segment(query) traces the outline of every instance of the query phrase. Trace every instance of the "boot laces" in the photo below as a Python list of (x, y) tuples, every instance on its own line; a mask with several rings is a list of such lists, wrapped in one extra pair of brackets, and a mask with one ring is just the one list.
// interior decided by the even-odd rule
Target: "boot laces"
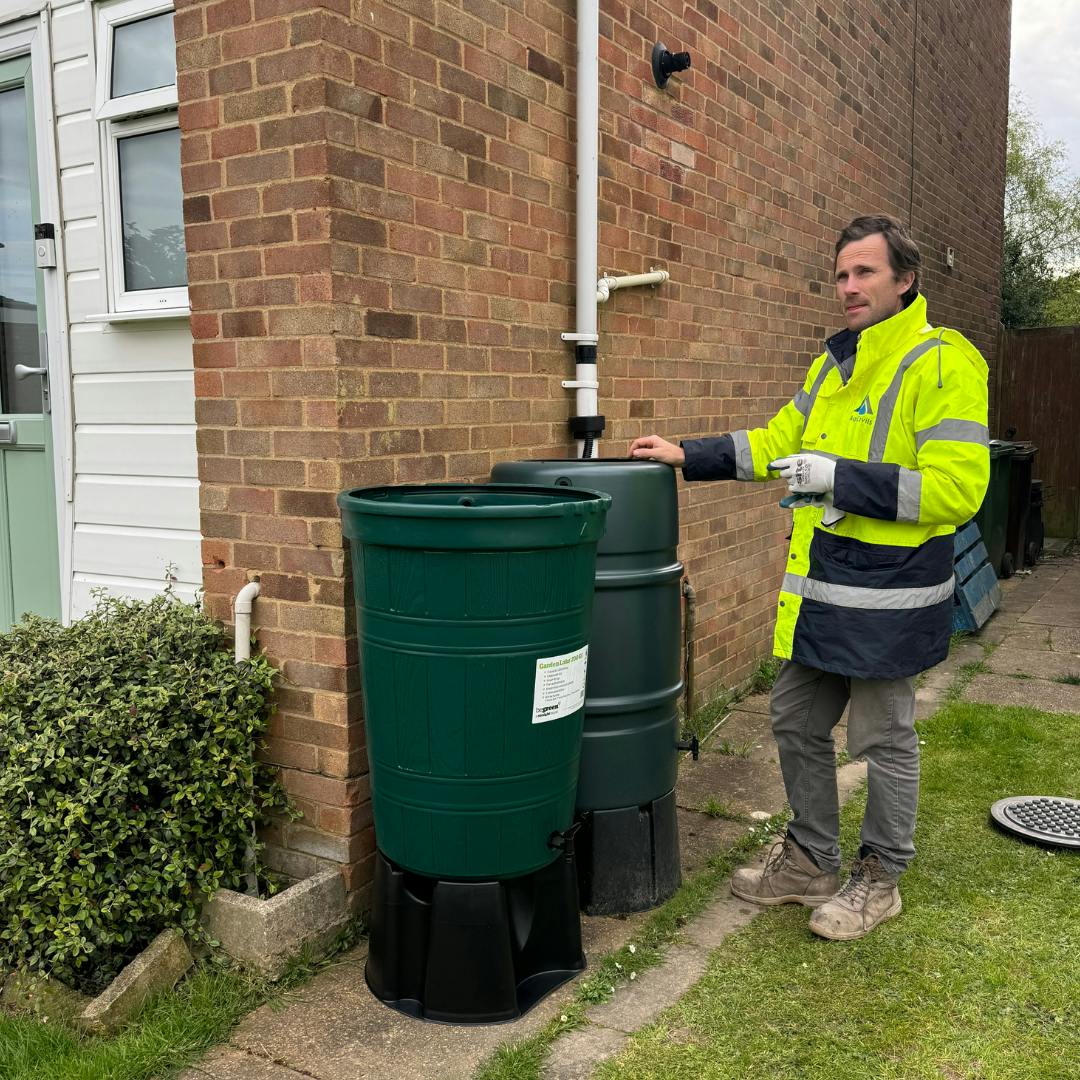
[(790, 859), (789, 842), (786, 838), (776, 842), (770, 850), (763, 869), (763, 876), (767, 876), (775, 872), (779, 872)]
[(873, 882), (884, 879), (886, 875), (877, 855), (872, 854), (853, 862), (849, 878), (839, 892), (837, 899), (848, 903), (853, 907), (859, 908), (865, 905)]

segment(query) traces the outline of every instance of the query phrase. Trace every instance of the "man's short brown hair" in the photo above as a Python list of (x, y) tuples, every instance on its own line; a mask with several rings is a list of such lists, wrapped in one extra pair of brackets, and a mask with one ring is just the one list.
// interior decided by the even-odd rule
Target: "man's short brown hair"
[(834, 260), (834, 271), (839, 253), (848, 244), (879, 233), (885, 237), (890, 265), (896, 280), (908, 272), (914, 272), (913, 283), (902, 299), (906, 306), (918, 293), (921, 281), (921, 256), (920, 251), (903, 224), (891, 216), (879, 214), (855, 217), (841, 233), (835, 245)]

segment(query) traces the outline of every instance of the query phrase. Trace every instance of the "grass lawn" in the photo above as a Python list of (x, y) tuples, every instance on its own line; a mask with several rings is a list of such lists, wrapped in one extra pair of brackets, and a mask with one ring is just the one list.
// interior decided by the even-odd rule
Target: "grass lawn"
[(60, 1025), (0, 1012), (0, 1080), (148, 1080), (169, 1076), (197, 1060), (208, 1048), (226, 1039), (234, 1023), (266, 998), (266, 985), (239, 974), (203, 966), (181, 984), (175, 993), (167, 994), (149, 1005), (131, 1026), (113, 1038), (86, 1038)]
[(234, 1026), (248, 1013), (266, 1002), (273, 1007), (320, 971), (336, 962), (339, 954), (354, 945), (364, 930), (356, 919), (343, 930), (325, 958), (314, 960), (305, 953), (293, 960), (276, 983), (208, 960), (195, 967), (176, 989), (150, 1002), (124, 1029), (114, 1036), (86, 1036), (65, 1026), (0, 1009), (0, 1080), (166, 1080), (199, 1060), (211, 1048), (227, 1040)]
[[(1080, 797), (1080, 718), (953, 702), (920, 727), (924, 745), (917, 859), (900, 884), (906, 911), (862, 941), (838, 943), (815, 938), (806, 928), (809, 911), (793, 905), (766, 912), (714, 953), (706, 976), (656, 1023), (639, 1032), (622, 1055), (597, 1069), (595, 1080), (691, 1080), (777, 1078), (796, 1080), (920, 1080), (1076, 1080), (1080, 1075), (1080, 852), (1048, 851), (1007, 837), (988, 825), (989, 805), (998, 798), (1024, 793)], [(854, 852), (863, 804), (857, 798), (843, 811), (844, 852)]]

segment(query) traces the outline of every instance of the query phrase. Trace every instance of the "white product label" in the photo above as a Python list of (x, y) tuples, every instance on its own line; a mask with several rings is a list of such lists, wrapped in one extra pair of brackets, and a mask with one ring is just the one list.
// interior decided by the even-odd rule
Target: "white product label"
[(564, 655), (537, 659), (536, 665), (532, 724), (537, 724), (557, 719), (571, 714), (582, 708), (585, 700), (586, 673), (588, 649), (587, 645), (578, 650)]

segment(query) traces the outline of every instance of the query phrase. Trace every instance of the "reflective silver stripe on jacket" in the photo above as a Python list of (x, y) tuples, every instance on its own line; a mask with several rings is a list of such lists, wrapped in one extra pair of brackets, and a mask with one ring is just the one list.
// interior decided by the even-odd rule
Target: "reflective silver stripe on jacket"
[(973, 443), (988, 447), (989, 438), (988, 427), (975, 421), (956, 419), (945, 419), (931, 427), (916, 432), (916, 450), (920, 450), (927, 441), (935, 440)]
[(734, 444), (735, 454), (736, 480), (753, 480), (755, 475), (752, 452), (748, 431), (744, 429), (731, 432), (730, 434)]
[(781, 591), (840, 607), (866, 609), (919, 609), (940, 603), (952, 596), (954, 589), (954, 578), (933, 586), (910, 588), (883, 589), (833, 584), (789, 573), (783, 579)]
[(904, 375), (910, 366), (923, 355), (938, 346), (938, 339), (932, 338), (917, 345), (903, 357), (889, 386), (878, 402), (877, 416), (871, 438), (867, 462), (880, 462), (884, 460), (884, 454), (894, 410), (899, 396)]
[(920, 514), (922, 476), (920, 472), (899, 467), (896, 521), (918, 523)]
[(794, 400), (796, 407), (803, 417), (803, 427), (805, 432), (808, 419), (821, 386), (833, 367), (839, 371), (839, 366), (830, 351), (826, 349), (826, 358), (821, 367), (809, 392), (800, 389)]

